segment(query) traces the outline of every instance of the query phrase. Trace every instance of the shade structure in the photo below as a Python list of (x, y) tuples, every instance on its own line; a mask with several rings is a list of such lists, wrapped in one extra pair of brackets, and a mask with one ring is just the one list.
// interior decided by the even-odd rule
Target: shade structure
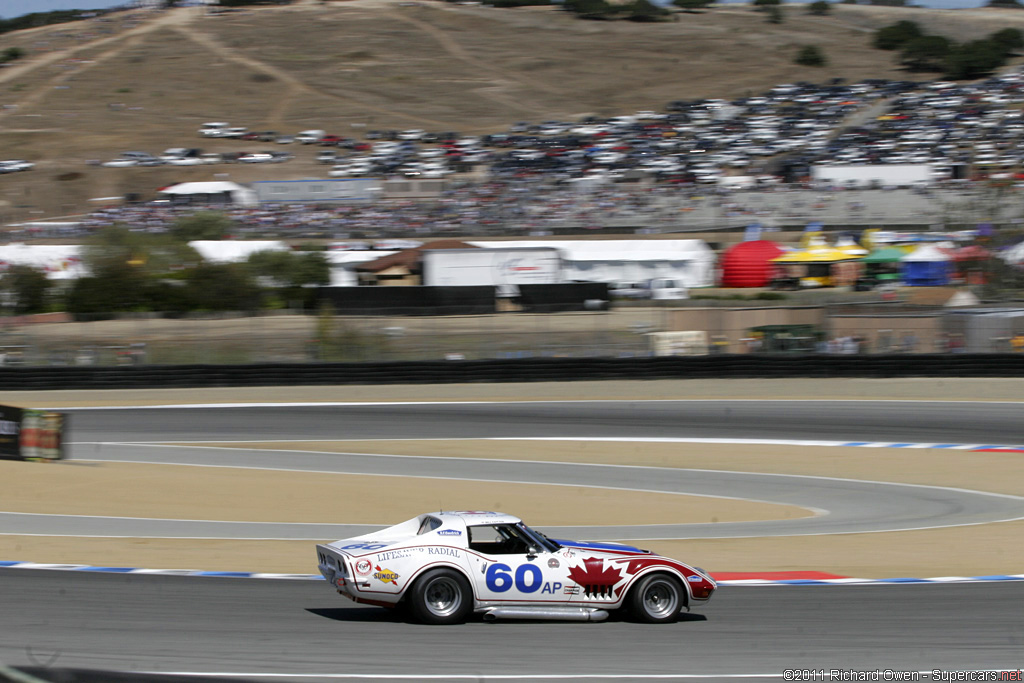
[(950, 265), (951, 257), (942, 250), (933, 245), (925, 245), (906, 255), (902, 258), (904, 283), (910, 286), (939, 286), (948, 284), (950, 277)]
[(755, 240), (737, 244), (730, 248), (722, 255), (721, 266), (722, 271), (721, 282), (722, 287), (764, 287), (770, 283), (774, 269), (772, 260), (785, 253), (783, 249), (770, 240)]
[(851, 254), (836, 248), (825, 246), (817, 246), (788, 253), (773, 259), (772, 262), (778, 264), (798, 264), (831, 263), (860, 259), (860, 255)]
[(854, 241), (852, 237), (845, 235), (839, 238), (836, 243), (835, 248), (848, 254), (859, 257), (867, 255), (869, 250)]
[(883, 263), (895, 263), (901, 261), (902, 257), (908, 253), (900, 248), (891, 247), (875, 250), (860, 260), (864, 263), (872, 263), (876, 264)]

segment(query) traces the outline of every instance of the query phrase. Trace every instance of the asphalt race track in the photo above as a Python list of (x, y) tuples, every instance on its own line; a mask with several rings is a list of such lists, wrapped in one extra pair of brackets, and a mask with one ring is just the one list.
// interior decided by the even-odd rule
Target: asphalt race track
[[(1015, 670), (1024, 665), (1024, 582), (847, 586), (722, 587), (707, 606), (673, 626), (647, 626), (616, 620), (595, 624), (473, 621), (453, 628), (410, 625), (386, 610), (355, 606), (316, 581), (121, 575), (6, 569), (0, 573), (0, 662), (20, 667), (199, 673), (241, 680), (539, 680), (543, 679), (622, 680), (753, 678), (782, 680), (786, 669), (862, 671)], [(216, 461), (220, 464), (280, 465), (283, 453), (157, 447), (137, 442), (294, 439), (544, 437), (818, 439), (1012, 445), (1024, 443), (1019, 403), (721, 401), (665, 402), (447, 404), (74, 410), (71, 457), (160, 462)], [(439, 476), (567, 482), (755, 498), (829, 510), (829, 515), (759, 524), (675, 525), (579, 530), (584, 537), (700, 537), (715, 526), (714, 536), (834, 532), (958, 524), (1024, 516), (1020, 499), (937, 488), (735, 473), (680, 471), (680, 478), (666, 477), (666, 470), (435, 458), (409, 458), (291, 453), (289, 468), (329, 471), (408, 471), (415, 466)], [(144, 522), (152, 535), (194, 535), (178, 521)], [(279, 525), (279, 537), (303, 537), (305, 525)], [(68, 527), (73, 520), (42, 515), (36, 524)], [(209, 527), (213, 535), (237, 534), (237, 526)], [(25, 520), (0, 516), (4, 531)]]
[(78, 409), (71, 411), (75, 441), (84, 442), (295, 439), (478, 438), (519, 437), (526, 432), (535, 437), (712, 437), (1024, 444), (1024, 410), (1019, 403), (864, 401), (777, 401), (696, 400), (690, 401), (578, 401), (502, 403), (450, 403), (237, 407), (145, 408), (108, 410)]
[[(568, 484), (709, 496), (721, 496), (797, 505), (819, 512), (818, 516), (788, 520), (697, 524), (665, 524), (634, 526), (572, 527), (539, 527), (552, 537), (594, 540), (635, 540), (657, 538), (720, 538), (907, 530), (971, 524), (1024, 518), (1024, 500), (1017, 497), (948, 488), (882, 483), (815, 477), (700, 470), (496, 460), (269, 451), (105, 444), (101, 449), (73, 448), (72, 457), (84, 451), (93, 460), (254, 467), (300, 471), (427, 476), (460, 479)], [(165, 520), (32, 514), (0, 513), (0, 521), (7, 533), (208, 538), (303, 539), (344, 538), (372, 531), (386, 525), (359, 525)]]
[[(671, 626), (652, 626), (616, 621), (594, 624), (543, 622), (484, 622), (477, 620), (455, 627), (427, 627), (405, 623), (386, 610), (355, 606), (334, 595), (320, 582), (133, 576), (11, 570), (0, 586), (8, 633), (0, 652), (4, 660), (91, 668), (220, 673), (401, 674), (413, 680), (458, 675), (481, 681), (494, 674), (515, 678), (528, 676), (613, 675), (619, 678), (673, 674), (714, 678), (749, 674), (780, 678), (785, 669), (819, 668), (912, 670), (1018, 668), (1024, 641), (1019, 605), (1024, 604), (1024, 583), (947, 585), (723, 587), (703, 611)], [(23, 646), (10, 646), (14, 633)]]

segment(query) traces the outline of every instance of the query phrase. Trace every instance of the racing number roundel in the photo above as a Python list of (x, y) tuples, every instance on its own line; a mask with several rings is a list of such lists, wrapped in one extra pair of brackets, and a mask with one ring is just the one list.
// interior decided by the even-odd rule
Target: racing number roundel
[(496, 593), (508, 592), (514, 584), (517, 590), (524, 593), (533, 593), (540, 589), (543, 584), (543, 574), (537, 566), (530, 564), (521, 565), (515, 570), (514, 577), (511, 573), (511, 567), (502, 563), (496, 563), (489, 566), (486, 573), (486, 584), (488, 589)]

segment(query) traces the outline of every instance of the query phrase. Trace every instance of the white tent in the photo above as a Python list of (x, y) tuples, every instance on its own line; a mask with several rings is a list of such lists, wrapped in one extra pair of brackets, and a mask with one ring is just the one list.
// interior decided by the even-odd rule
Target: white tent
[(227, 198), (227, 203), (248, 207), (258, 206), (258, 199), (255, 191), (233, 182), (227, 181), (208, 181), (206, 182), (187, 182), (174, 185), (159, 190), (160, 194), (172, 197), (190, 197), (205, 201), (219, 197)]
[(0, 270), (5, 270), (11, 265), (27, 265), (45, 271), (50, 280), (62, 280), (78, 278), (86, 274), (80, 258), (81, 247), (76, 245), (40, 245), (10, 244), (0, 246)]
[(397, 253), (396, 251), (380, 250), (335, 250), (326, 252), (325, 256), (330, 266), (330, 286), (357, 286), (359, 282), (355, 267), (360, 264), (375, 260), (382, 257)]
[(246, 261), (251, 254), (263, 251), (290, 251), (290, 247), (285, 242), (279, 241), (214, 240), (197, 240), (189, 242), (189, 246), (195, 249), (205, 261), (216, 263), (226, 263)]
[(1000, 257), (1009, 264), (1017, 265), (1024, 262), (1024, 242), (1022, 242), (1009, 248), (1002, 252)]
[(472, 241), (468, 243), (478, 247), (495, 248), (555, 247), (562, 253), (563, 274), (566, 281), (612, 282), (648, 280), (654, 278), (670, 278), (681, 280), (686, 287), (708, 287), (714, 285), (715, 254), (703, 240), (535, 240), (513, 241)]

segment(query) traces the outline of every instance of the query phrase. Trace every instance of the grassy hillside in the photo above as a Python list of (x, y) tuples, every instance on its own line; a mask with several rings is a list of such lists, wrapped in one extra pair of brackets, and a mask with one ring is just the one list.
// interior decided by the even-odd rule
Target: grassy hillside
[[(88, 167), (86, 160), (111, 158), (126, 149), (157, 152), (172, 146), (200, 146), (209, 152), (267, 148), (267, 143), (201, 140), (195, 130), (204, 121), (223, 120), (252, 129), (294, 132), (308, 127), (356, 137), (367, 129), (416, 128), (482, 133), (504, 130), (513, 122), (631, 113), (639, 109), (660, 109), (671, 100), (756, 94), (782, 81), (912, 77), (894, 67), (893, 54), (870, 48), (871, 31), (900, 19), (911, 18), (928, 31), (962, 40), (981, 37), (1006, 26), (1024, 26), (1024, 12), (1009, 10), (933, 10), (835, 5), (830, 16), (811, 16), (803, 6), (785, 7), (786, 21), (773, 25), (749, 6), (726, 6), (697, 14), (680, 14), (677, 21), (654, 24), (583, 21), (550, 7), (501, 10), (487, 7), (387, 0), (357, 0), (253, 9), (210, 17), (200, 8), (136, 12), (0, 35), (0, 48), (22, 46), (27, 56), (0, 72), (0, 158), (25, 158), (38, 163), (34, 171), (0, 176), (0, 223), (80, 212), (95, 198), (137, 192), (149, 198), (157, 187), (181, 180), (206, 180), (225, 173), (237, 181), (323, 177), (327, 168), (312, 162), (316, 147), (296, 148), (297, 159), (278, 165), (111, 169)], [(808, 43), (821, 46), (830, 63), (824, 68), (801, 67), (792, 62), (797, 50)]]

